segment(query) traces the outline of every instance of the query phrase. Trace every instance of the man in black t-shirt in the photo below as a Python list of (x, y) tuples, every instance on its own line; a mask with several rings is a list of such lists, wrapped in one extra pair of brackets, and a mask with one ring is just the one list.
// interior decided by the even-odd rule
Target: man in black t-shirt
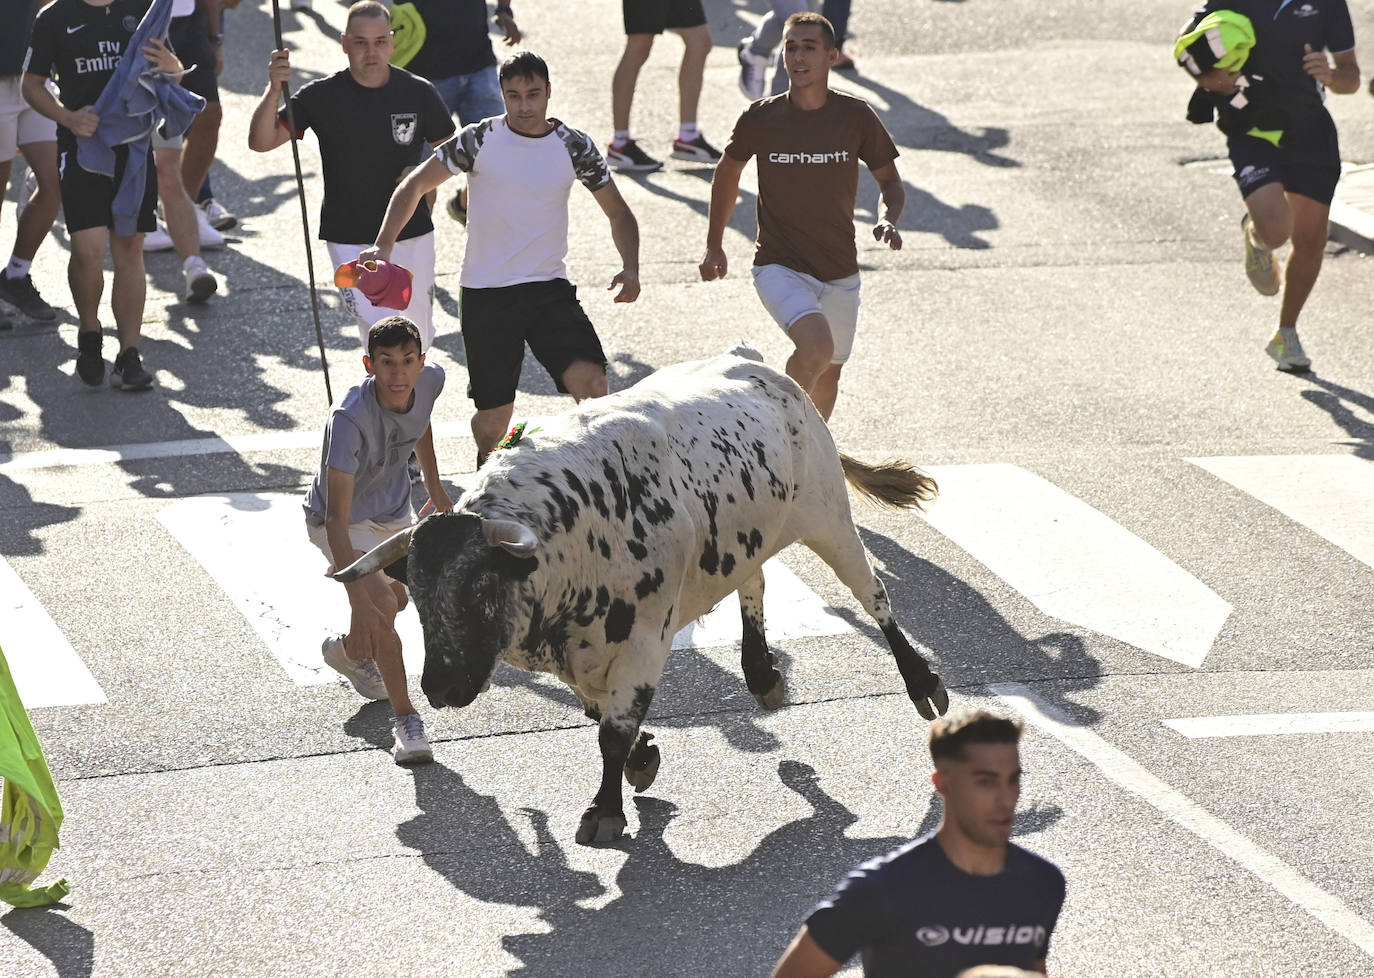
[(935, 832), (864, 864), (847, 876), (833, 896), (818, 905), (779, 962), (773, 978), (824, 978), (837, 972), (853, 954), (860, 953), (866, 978), (951, 978), (977, 965), (1004, 965), (1044, 972), (1049, 943), (1065, 898), (1065, 877), (1051, 862), (1009, 842), (1020, 792), (1019, 723), (983, 710), (952, 712), (930, 724), (929, 743), (935, 769), (931, 779), (945, 806), (945, 816)]
[[(1282, 292), (1278, 328), (1265, 348), (1282, 372), (1306, 372), (1311, 368), (1296, 331), (1298, 318), (1319, 274), (1328, 233), (1328, 214), (1341, 169), (1337, 130), (1324, 104), (1327, 91), (1345, 95), (1359, 90), (1360, 80), (1352, 23), (1346, 0), (1209, 0), (1185, 26), (1176, 57), (1198, 85), (1187, 117), (1196, 122), (1208, 122), (1216, 111), (1247, 212), (1242, 218), (1246, 273), (1255, 289), (1268, 297)], [(1253, 33), (1253, 45), (1244, 58), (1217, 67), (1218, 55), (1205, 36), (1189, 45), (1186, 38), (1210, 15), (1243, 14)], [(1291, 239), (1291, 251), (1281, 276), (1273, 251)]]
[[(149, 5), (148, 0), (56, 0), (39, 12), (33, 26), (22, 85), (25, 100), (41, 114), (57, 122), (62, 205), (71, 245), (69, 281), (79, 320), (77, 374), (90, 386), (100, 385), (106, 375), (98, 310), (104, 287), (103, 260), (108, 248), (114, 267), (111, 301), (120, 347), (111, 376), (111, 385), (121, 390), (147, 390), (154, 378), (143, 366), (138, 349), (146, 294), (142, 249), (144, 233), (155, 229), (156, 173), (151, 147), (146, 149), (145, 187), (133, 235), (113, 235), (112, 205), (128, 160), (129, 145), (114, 147), (114, 177), (84, 171), (77, 160), (77, 137), (93, 137), (101, 120), (91, 109), (124, 57), (128, 43)], [(153, 38), (140, 52), (152, 69), (178, 78), (183, 66), (167, 45)], [(62, 91), (60, 102), (44, 85), (54, 77)]]
[[(456, 130), (446, 107), (431, 82), (388, 64), (393, 45), (389, 9), (374, 0), (361, 0), (350, 7), (342, 42), (350, 67), (304, 86), (290, 99), (298, 138), (309, 128), (317, 135), (324, 180), (319, 235), (326, 243), (334, 267), (354, 259), (376, 239), (392, 193), (399, 181), (430, 155), (425, 144), (438, 145), (448, 140)], [(412, 299), (404, 314), (419, 327), (425, 352), (434, 338), (432, 315), (435, 251), (429, 203), (423, 200), (401, 233), (392, 260), (413, 272)], [(291, 139), (284, 108), (280, 108), (282, 87), (290, 80), (289, 53), (283, 50), (271, 53), (268, 85), (252, 117), (248, 146), (258, 152), (268, 152)], [(363, 347), (372, 324), (399, 311), (375, 307), (359, 289), (340, 288), (344, 303), (356, 318)]]

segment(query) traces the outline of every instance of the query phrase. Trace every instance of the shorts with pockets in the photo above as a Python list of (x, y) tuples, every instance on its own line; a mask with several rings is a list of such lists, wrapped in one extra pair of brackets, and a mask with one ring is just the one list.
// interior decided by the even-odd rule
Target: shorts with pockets
[(701, 0), (622, 0), (625, 35), (640, 34), (660, 35), (663, 31), (696, 27), (706, 24), (706, 17)]
[[(349, 525), (349, 540), (355, 550), (366, 553), (396, 534), (410, 527), (415, 521), (413, 516), (396, 520), (364, 520)], [(310, 540), (324, 555), (329, 565), (329, 574), (338, 570), (334, 566), (325, 523), (307, 517), (307, 533)], [(383, 568), (385, 575), (406, 584), (406, 560), (404, 556)]]
[(56, 123), (33, 110), (27, 103), (22, 94), (22, 76), (0, 77), (0, 163), (14, 159), (20, 147), (42, 142), (53, 142), (56, 138)]
[[(59, 169), (62, 204), (68, 234), (99, 227), (113, 228), (112, 203), (128, 159), (129, 147), (123, 144), (114, 148), (115, 162), (114, 177), (109, 177), (85, 170), (78, 164), (75, 138), (65, 129), (59, 131)], [(136, 230), (140, 233), (147, 233), (156, 229), (157, 176), (152, 147), (148, 145), (144, 192), (138, 212)]]
[(756, 290), (766, 309), (786, 333), (796, 321), (809, 314), (822, 314), (829, 324), (834, 345), (832, 364), (843, 364), (850, 358), (855, 338), (860, 301), (861, 283), (859, 273), (827, 282), (779, 264), (752, 267), (751, 272)]
[(526, 343), (562, 393), (568, 393), (561, 376), (574, 361), (584, 360), (606, 367), (606, 357), (593, 326), (578, 301), (575, 286), (565, 279), (560, 278), (493, 288), (461, 288), (461, 324), (469, 377), (468, 393), (478, 410), (491, 410), (513, 402), (520, 377)]

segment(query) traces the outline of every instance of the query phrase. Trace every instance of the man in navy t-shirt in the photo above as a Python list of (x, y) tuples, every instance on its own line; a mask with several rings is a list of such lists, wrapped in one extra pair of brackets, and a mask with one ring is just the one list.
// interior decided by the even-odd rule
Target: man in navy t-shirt
[(1005, 965), (1044, 972), (1049, 942), (1065, 897), (1065, 877), (1051, 862), (1009, 842), (1020, 792), (1019, 723), (979, 709), (949, 714), (932, 722), (928, 739), (935, 769), (931, 780), (944, 801), (945, 817), (935, 832), (861, 865), (841, 882), (834, 895), (818, 904), (779, 962), (773, 978), (827, 978), (858, 952), (867, 978), (954, 978), (963, 970), (980, 965)]

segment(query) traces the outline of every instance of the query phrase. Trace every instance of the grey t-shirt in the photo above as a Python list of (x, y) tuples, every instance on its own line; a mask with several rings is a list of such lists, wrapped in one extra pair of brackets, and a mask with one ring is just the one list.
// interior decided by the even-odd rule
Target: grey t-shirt
[(326, 517), (327, 473), (331, 467), (355, 476), (349, 522), (356, 523), (370, 519), (384, 521), (403, 519), (412, 514), (410, 483), (405, 465), (416, 443), (429, 426), (433, 407), (444, 385), (445, 375), (441, 367), (427, 363), (416, 380), (413, 403), (407, 412), (399, 413), (384, 409), (376, 398), (375, 379), (370, 376), (333, 406), (324, 433), (321, 462), (304, 503), (308, 519), (321, 524)]

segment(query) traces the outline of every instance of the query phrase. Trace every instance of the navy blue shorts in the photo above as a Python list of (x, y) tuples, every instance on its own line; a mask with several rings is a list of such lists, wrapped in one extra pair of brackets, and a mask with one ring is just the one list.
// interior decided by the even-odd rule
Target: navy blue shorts
[(520, 377), (526, 343), (562, 393), (568, 393), (561, 377), (575, 360), (586, 360), (605, 368), (606, 358), (593, 326), (577, 299), (575, 286), (562, 278), (494, 288), (462, 288), (460, 294), (461, 325), (469, 377), (468, 393), (478, 411), (494, 409), (513, 402)]
[(1259, 138), (1243, 135), (1228, 136), (1228, 154), (1233, 165), (1233, 176), (1244, 199), (1261, 187), (1279, 181), (1287, 192), (1299, 194), (1329, 206), (1340, 175), (1340, 155), (1337, 131), (1329, 114), (1323, 108), (1309, 135), (1281, 148)]
[(706, 24), (707, 20), (701, 0), (622, 0), (625, 35), (642, 34), (658, 35), (668, 30), (692, 28)]

